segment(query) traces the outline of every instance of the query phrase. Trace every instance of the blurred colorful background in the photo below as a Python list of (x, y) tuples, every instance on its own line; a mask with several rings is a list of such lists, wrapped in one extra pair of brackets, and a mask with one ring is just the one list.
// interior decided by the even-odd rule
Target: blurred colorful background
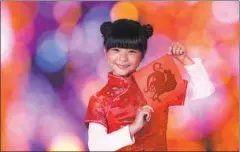
[(102, 22), (124, 18), (128, 18), (140, 21), (143, 24), (152, 24), (155, 30), (154, 35), (150, 38), (148, 52), (141, 67), (164, 54), (173, 41), (179, 41), (184, 44), (192, 57), (201, 57), (208, 72), (216, 88), (216, 92), (206, 99), (192, 102), (183, 107), (172, 107), (169, 114), (168, 131), (168, 150), (223, 151), (235, 151), (239, 150), (238, 139), (238, 114), (239, 54), (239, 1), (151, 1), (145, 2), (111, 1), (107, 2), (93, 1), (84, 2), (70, 1), (50, 1), (42, 2), (32, 1), (26, 2), (16, 1), (9, 2), (1, 0), (1, 152), (6, 150), (39, 151), (64, 151), (68, 150), (87, 151), (87, 129), (84, 123), (84, 118), (89, 97), (103, 86), (106, 82), (109, 69), (104, 56), (102, 41), (99, 28)]

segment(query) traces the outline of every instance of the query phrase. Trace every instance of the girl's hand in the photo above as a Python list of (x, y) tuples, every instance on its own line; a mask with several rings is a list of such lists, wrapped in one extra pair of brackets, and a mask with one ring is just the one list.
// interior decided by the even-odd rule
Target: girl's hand
[(142, 129), (142, 128), (146, 123), (150, 121), (151, 117), (151, 112), (154, 112), (152, 107), (151, 107), (147, 105), (142, 107), (138, 110), (136, 117), (134, 121), (131, 125), (129, 125), (130, 132), (132, 136), (137, 132)]
[(189, 65), (194, 64), (194, 62), (187, 54), (187, 52), (184, 46), (178, 42), (175, 43), (174, 43), (169, 47), (169, 51), (168, 54), (172, 56), (178, 60), (183, 64), (185, 65)]

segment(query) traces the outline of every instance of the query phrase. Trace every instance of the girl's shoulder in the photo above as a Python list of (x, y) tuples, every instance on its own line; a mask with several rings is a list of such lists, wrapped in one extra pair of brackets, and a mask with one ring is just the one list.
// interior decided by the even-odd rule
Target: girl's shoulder
[(90, 99), (97, 100), (95, 101), (102, 102), (107, 102), (109, 99), (110, 98), (109, 93), (110, 90), (108, 86), (107, 85), (105, 86), (98, 91), (93, 94)]

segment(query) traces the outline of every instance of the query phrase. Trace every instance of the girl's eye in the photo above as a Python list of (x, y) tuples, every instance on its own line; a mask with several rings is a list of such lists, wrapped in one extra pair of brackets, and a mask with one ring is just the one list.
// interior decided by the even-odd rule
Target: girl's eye
[(128, 52), (132, 53), (136, 53), (136, 51), (135, 50), (131, 50)]
[(119, 49), (112, 49), (112, 51), (117, 52), (119, 52)]

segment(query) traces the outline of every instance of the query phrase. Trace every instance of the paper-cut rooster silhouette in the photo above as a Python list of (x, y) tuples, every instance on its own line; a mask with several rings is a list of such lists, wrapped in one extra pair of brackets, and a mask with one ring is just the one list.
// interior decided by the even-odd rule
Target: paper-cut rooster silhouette
[(155, 63), (154, 62), (153, 67), (154, 72), (153, 72), (148, 76), (147, 81), (147, 89), (143, 90), (146, 92), (151, 92), (153, 93), (152, 100), (154, 101), (156, 100), (160, 102), (161, 101), (159, 98), (163, 93), (171, 91), (176, 88), (177, 83), (174, 74), (172, 74), (171, 70), (167, 70), (163, 68), (161, 63)]

